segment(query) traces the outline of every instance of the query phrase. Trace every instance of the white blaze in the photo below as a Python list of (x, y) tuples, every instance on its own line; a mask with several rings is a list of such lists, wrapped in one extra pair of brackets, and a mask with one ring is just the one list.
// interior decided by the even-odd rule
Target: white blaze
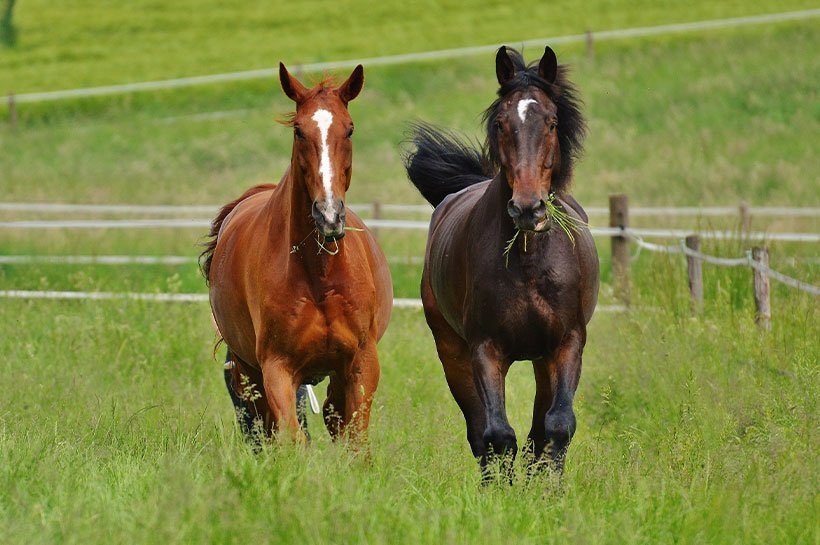
[(518, 115), (523, 123), (526, 119), (526, 115), (529, 104), (538, 102), (536, 100), (529, 98), (527, 99), (523, 99), (518, 102), (517, 109)]
[(328, 111), (323, 109), (319, 109), (313, 114), (312, 119), (317, 123), (321, 136), (321, 155), (319, 169), (325, 193), (325, 199), (328, 206), (332, 203), (332, 171), (327, 143), (328, 131), (333, 121), (333, 115)]

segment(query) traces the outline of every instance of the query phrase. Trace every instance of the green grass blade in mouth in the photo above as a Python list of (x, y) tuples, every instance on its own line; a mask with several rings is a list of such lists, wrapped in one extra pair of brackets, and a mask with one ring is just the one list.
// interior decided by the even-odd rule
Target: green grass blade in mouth
[(578, 233), (582, 229), (588, 227), (588, 224), (582, 220), (569, 215), (563, 208), (556, 205), (556, 196), (553, 192), (545, 202), (547, 215), (552, 222), (565, 232), (574, 246), (575, 244), (575, 238), (573, 233)]
[[(548, 219), (565, 232), (574, 247), (575, 243), (574, 233), (579, 233), (581, 229), (589, 227), (587, 222), (575, 217), (569, 215), (563, 208), (556, 205), (556, 196), (553, 192), (548, 199), (544, 201), (546, 208)], [(505, 268), (509, 267), (509, 255), (521, 231), (517, 228), (515, 234), (507, 243), (502, 254), (505, 259)], [(527, 238), (525, 233), (524, 237), (525, 253), (526, 249)]]
[(509, 262), (509, 254), (514, 245), (516, 240), (518, 236), (521, 231), (517, 228), (512, 238), (508, 241), (502, 254), (505, 259), (505, 268), (508, 268)]

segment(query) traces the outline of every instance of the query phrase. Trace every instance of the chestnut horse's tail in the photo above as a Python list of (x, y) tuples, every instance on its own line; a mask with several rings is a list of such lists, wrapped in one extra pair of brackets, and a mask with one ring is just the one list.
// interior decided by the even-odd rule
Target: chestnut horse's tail
[(405, 153), (404, 164), (409, 178), (425, 199), (435, 207), (448, 195), (493, 177), (495, 173), (484, 151), (450, 132), (439, 129), (429, 124), (419, 123), (412, 126), (411, 144), (415, 146), (415, 150)]
[(258, 193), (272, 189), (275, 184), (260, 184), (247, 190), (237, 199), (223, 206), (219, 211), (217, 215), (211, 223), (211, 227), (208, 236), (208, 241), (204, 244), (205, 250), (199, 255), (200, 268), (207, 284), (209, 281), (209, 274), (214, 251), (217, 244), (217, 238), (225, 219), (234, 209), (238, 204), (247, 198)]

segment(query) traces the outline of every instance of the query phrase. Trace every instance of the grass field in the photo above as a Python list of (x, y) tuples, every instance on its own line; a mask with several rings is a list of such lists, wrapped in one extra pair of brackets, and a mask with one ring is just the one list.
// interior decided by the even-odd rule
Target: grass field
[[(558, 47), (559, 59), (572, 64), (591, 125), (586, 154), (577, 171), (574, 192), (584, 204), (605, 204), (608, 192), (629, 192), (635, 203), (684, 205), (736, 203), (741, 197), (758, 204), (817, 203), (819, 161), (813, 145), (820, 128), (815, 86), (820, 60), (807, 52), (820, 49), (820, 23), (815, 20), (683, 37), (601, 44), (592, 61), (577, 46)], [(61, 103), (20, 105), (21, 131), (0, 127), (0, 163), (6, 200), (207, 204), (226, 201), (254, 182), (277, 180), (289, 160), (291, 137), (287, 129), (273, 122), (292, 107), (273, 80)], [(426, 119), (479, 138), (480, 112), (492, 102), (495, 86), (493, 55), (473, 58), (367, 69), (365, 92), (350, 105), (356, 126), (356, 161), (350, 201), (421, 202), (405, 179), (398, 152), (410, 120)], [(196, 117), (203, 112), (224, 112), (218, 117)]]
[[(0, 300), (0, 388), (0, 541), (10, 543), (704, 543), (819, 543), (818, 477), (818, 299), (773, 283), (773, 331), (764, 335), (754, 327), (750, 270), (705, 267), (706, 305), (703, 318), (690, 318), (684, 261), (643, 251), (633, 263), (634, 311), (597, 313), (591, 325), (576, 410), (579, 425), (562, 482), (549, 475), (527, 481), (519, 464), (513, 485), (480, 486), (458, 409), (450, 396), (420, 310), (397, 310), (380, 350), (382, 373), (366, 454), (330, 442), (316, 415), (309, 418), (315, 441), (307, 448), (279, 444), (252, 454), (236, 431), (205, 304)], [(569, 62), (586, 103), (591, 133), (573, 191), (585, 205), (605, 205), (609, 192), (627, 192), (635, 205), (732, 205), (742, 198), (756, 205), (820, 206), (817, 81), (820, 21), (814, 20), (731, 30), (598, 44), (592, 59), (578, 46), (557, 47), (560, 61)], [(41, 1), (21, 0), (16, 15), (21, 41), (15, 50), (0, 49), (0, 92), (46, 90), (266, 67), (281, 59), (291, 63), (408, 52), (604, 29), (811, 8), (809, 2), (563, 2), (546, 4), (457, 2), (347, 4), (318, 1), (277, 6), (246, 5), (241, 12), (217, 2), (82, 2), (56, 7)], [(213, 204), (227, 200), (252, 183), (277, 179), (289, 158), (290, 134), (273, 119), (291, 108), (273, 80), (20, 107), (18, 128), (0, 123), (0, 201)], [(366, 91), (350, 106), (357, 125), (354, 178), (348, 201), (422, 202), (404, 180), (398, 150), (408, 120), (423, 118), (479, 136), (479, 114), (495, 93), (492, 56), (366, 69)], [(180, 266), (0, 265), (0, 288), (204, 293), (203, 282), (192, 264)], [(0, 231), (0, 254), (196, 255), (202, 232), (155, 229), (139, 231)], [(817, 284), (820, 276), (816, 244), (770, 244), (773, 268)], [(522, 362), (508, 376), (508, 412), (520, 438), (527, 432), (533, 386), (529, 364)], [(425, 234), (382, 230), (379, 238), (389, 256), (421, 255)], [(418, 297), (419, 265), (391, 265), (397, 297)], [(754, 218), (755, 229), (818, 232), (820, 219)], [(643, 218), (636, 225), (735, 228), (735, 220)], [(608, 240), (601, 239), (602, 305), (612, 304)], [(706, 243), (706, 253), (736, 257), (748, 246), (743, 243)], [(0, 221), (38, 215), (3, 213)]]

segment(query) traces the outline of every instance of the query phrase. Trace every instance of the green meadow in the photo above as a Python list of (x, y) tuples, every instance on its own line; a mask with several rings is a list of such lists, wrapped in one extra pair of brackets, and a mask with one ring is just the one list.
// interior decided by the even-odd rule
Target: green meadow
[[(684, 259), (643, 251), (632, 262), (633, 310), (598, 312), (591, 323), (575, 410), (579, 421), (563, 478), (548, 474), (526, 478), (524, 460), (517, 460), (513, 483), (483, 486), (468, 448), (461, 414), (450, 396), (421, 310), (397, 308), (380, 349), (382, 373), (366, 449), (331, 443), (317, 415), (309, 415), (313, 442), (307, 447), (271, 443), (256, 454), (244, 443), (234, 423), (206, 303), (0, 300), (0, 541), (7, 543), (703, 543), (819, 543), (818, 477), (818, 299), (773, 282), (773, 330), (763, 334), (754, 324), (750, 269), (704, 266), (706, 301), (703, 316), (691, 317)], [(560, 62), (568, 63), (585, 103), (590, 135), (575, 177), (573, 193), (585, 206), (605, 206), (609, 193), (627, 193), (633, 205), (704, 206), (820, 206), (817, 79), (820, 66), (820, 18), (801, 21), (598, 43), (590, 57), (581, 43), (555, 46)], [(313, 1), (225, 7), (222, 2), (76, 1), (58, 7), (41, 0), (19, 0), (15, 11), (18, 45), (0, 49), (0, 91), (33, 92), (231, 71), (393, 54), (620, 28), (805, 9), (809, 2), (559, 2), (550, 4), (459, 2), (382, 3)], [(0, 120), (0, 201), (218, 205), (254, 183), (276, 181), (290, 160), (290, 130), (275, 122), (292, 108), (274, 80), (257, 80), (90, 99), (20, 105), (16, 128)], [(365, 68), (365, 90), (350, 106), (356, 126), (353, 181), (348, 202), (421, 203), (400, 167), (408, 121), (424, 119), (481, 139), (480, 113), (495, 97), (494, 56), (481, 56)], [(180, 265), (0, 265), (0, 289), (206, 293), (195, 263)], [(204, 229), (0, 230), (0, 255), (198, 255)], [(417, 298), (421, 266), (406, 259), (423, 254), (425, 233), (380, 229), (379, 240), (390, 257), (396, 297)], [(773, 268), (809, 282), (820, 283), (817, 243), (768, 243)], [(527, 435), (534, 385), (528, 362), (519, 362), (507, 376), (508, 413), (520, 439)], [(638, 226), (737, 229), (737, 218), (634, 218)], [(819, 232), (818, 217), (755, 216), (755, 230)], [(602, 267), (601, 306), (613, 305), (608, 239), (598, 239)], [(736, 258), (759, 240), (704, 243), (709, 254)], [(66, 216), (0, 211), (0, 221)]]

